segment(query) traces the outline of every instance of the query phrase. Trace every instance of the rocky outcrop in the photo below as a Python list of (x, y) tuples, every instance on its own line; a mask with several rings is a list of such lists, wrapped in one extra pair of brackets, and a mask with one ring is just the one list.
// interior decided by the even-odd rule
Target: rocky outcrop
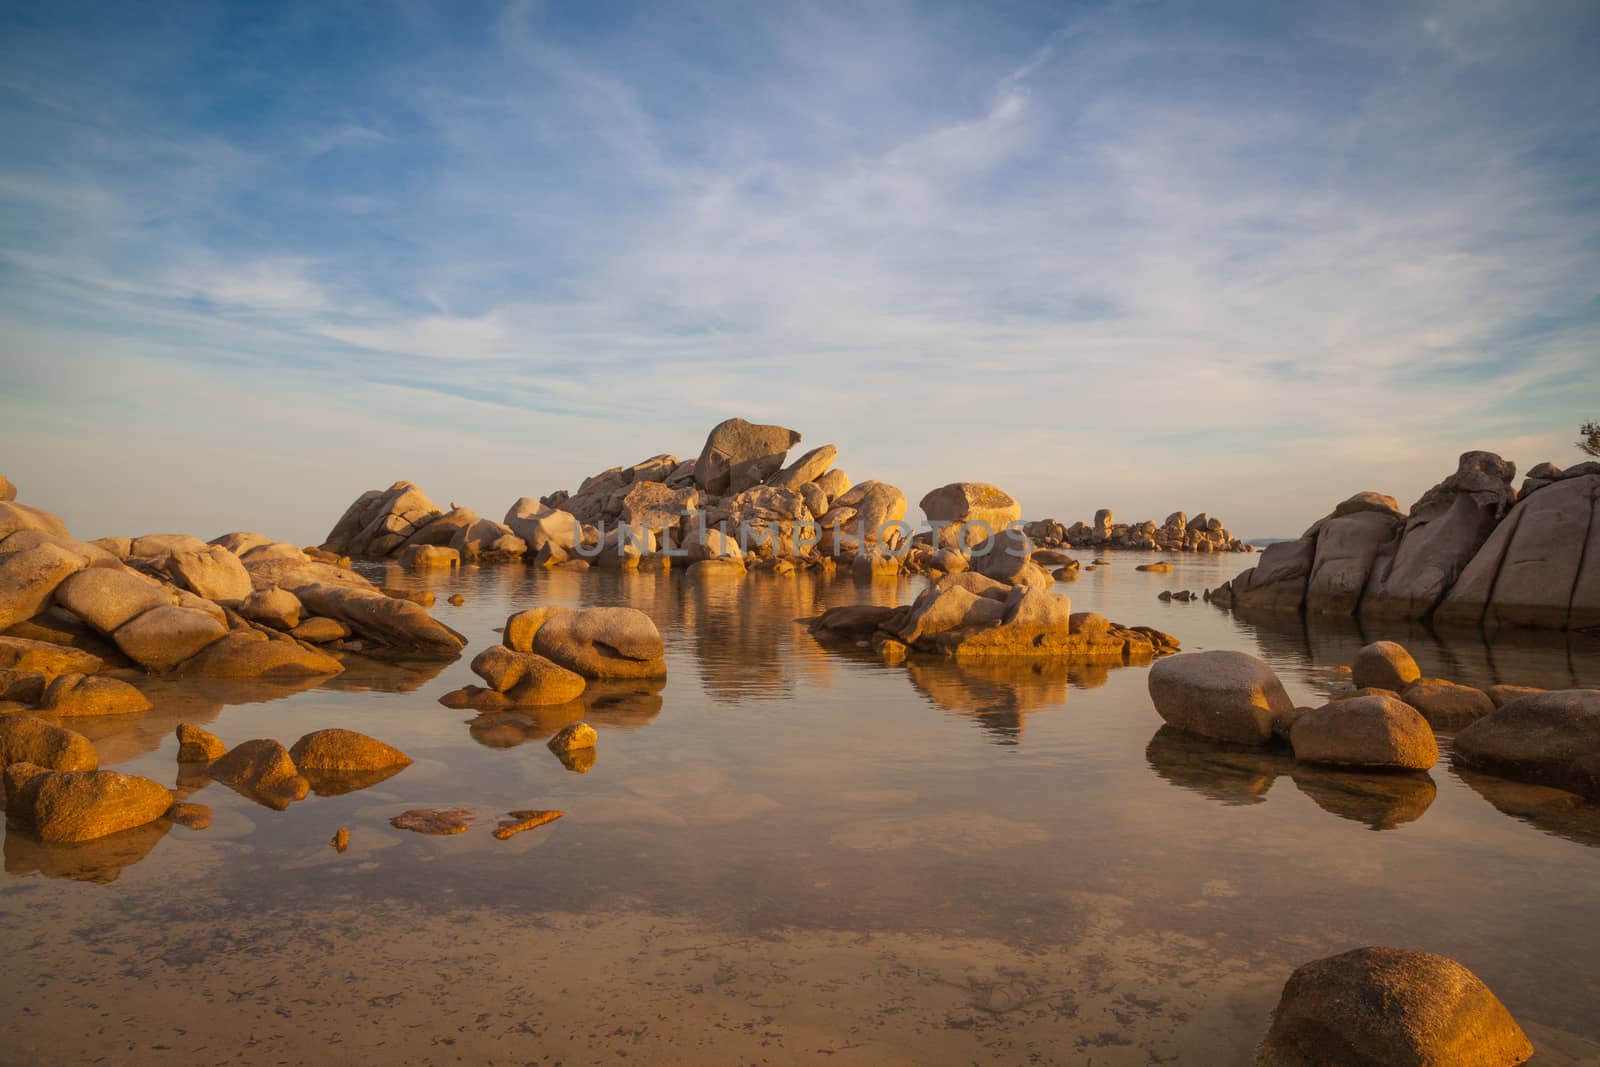
[(1030, 524), (1027, 532), (1045, 544), (1147, 550), (1206, 552), (1253, 552), (1254, 548), (1241, 540), (1228, 530), (1220, 519), (1203, 512), (1191, 518), (1181, 511), (1172, 513), (1161, 524), (1152, 519), (1130, 524), (1117, 524), (1111, 509), (1099, 509), (1091, 523), (1077, 522), (1066, 528), (1050, 519)]
[(386, 490), (372, 490), (364, 493), (345, 511), (321, 546), (324, 551), (353, 556), (386, 556), (400, 549), (416, 532), (444, 514), (413, 482), (402, 480), (395, 483)]
[(934, 543), (941, 548), (969, 548), (980, 543), (1021, 519), (1021, 505), (1009, 494), (994, 485), (976, 482), (955, 482), (931, 491), (922, 498), (919, 505), (936, 532)]
[(620, 607), (595, 607), (556, 611), (549, 614), (531, 636), (531, 651), (587, 679), (627, 679), (664, 677), (666, 673), (663, 642), (655, 625), (646, 614), (636, 609)]
[(1380, 619), (1431, 619), (1438, 626), (1534, 627), (1584, 629), (1600, 627), (1600, 464), (1586, 463), (1561, 471), (1546, 463), (1537, 468), (1544, 477), (1529, 479), (1519, 494), (1510, 489), (1516, 466), (1489, 452), (1463, 453), (1456, 472), (1425, 493), (1402, 520), (1391, 498), (1375, 493), (1356, 494), (1294, 541), (1269, 546), (1258, 565), (1205, 595), (1212, 603), (1245, 611), (1351, 615)]
[(720, 423), (710, 431), (693, 469), (694, 484), (701, 490), (717, 496), (735, 494), (765, 481), (782, 471), (788, 450), (802, 439), (800, 433), (780, 426), (752, 424), (738, 417)]
[(1305, 964), (1292, 974), (1284, 988), (1256, 1057), (1257, 1067), (1320, 1067), (1335, 1063), (1349, 1067), (1507, 1067), (1528, 1061), (1535, 1049), (1500, 1000), (1470, 970), (1453, 960), (1435, 954), (1382, 947), (1367, 947)]

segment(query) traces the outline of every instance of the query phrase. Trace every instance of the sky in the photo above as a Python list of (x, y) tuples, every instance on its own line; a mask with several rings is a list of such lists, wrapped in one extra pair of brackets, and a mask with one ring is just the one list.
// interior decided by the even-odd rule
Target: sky
[(1293, 536), (1352, 492), (1374, 488), (1409, 504), (1471, 448), (1570, 465), (1579, 422), (1600, 418), (1600, 12), (1592, 1), (1425, 3), (620, 3), (0, 4), (0, 471), (80, 536), (253, 529), (303, 543), (319, 541), (358, 492), (410, 477), (434, 498), (499, 518), (510, 503), (664, 451), (694, 457), (712, 424), (735, 415), (801, 430), (805, 447), (833, 442), (850, 477), (896, 483), (912, 501), (950, 480), (992, 481), (1018, 497), (1028, 518), (1088, 519), (1101, 506), (1127, 521), (1208, 510), (1244, 537)]

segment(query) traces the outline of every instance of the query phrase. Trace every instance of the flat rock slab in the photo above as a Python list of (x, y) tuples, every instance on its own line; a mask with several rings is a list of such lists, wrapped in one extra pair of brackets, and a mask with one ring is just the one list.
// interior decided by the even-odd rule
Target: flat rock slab
[(470, 826), (474, 814), (468, 809), (412, 809), (390, 819), (391, 825), (397, 828), (430, 835), (448, 835), (462, 833)]
[(492, 833), (498, 840), (506, 840), (522, 832), (542, 826), (561, 818), (565, 813), (558, 810), (518, 810), (509, 812), (510, 818), (499, 820), (497, 827)]

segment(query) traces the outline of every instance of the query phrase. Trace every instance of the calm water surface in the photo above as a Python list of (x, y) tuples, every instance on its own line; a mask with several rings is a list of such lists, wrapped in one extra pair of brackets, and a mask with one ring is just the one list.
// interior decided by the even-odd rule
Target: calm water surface
[[(887, 668), (869, 655), (820, 649), (796, 620), (848, 601), (906, 602), (920, 582), (862, 585), (807, 577), (700, 582), (678, 575), (564, 574), (497, 566), (430, 578), (388, 571), (383, 582), (435, 589), (435, 614), (469, 636), (468, 656), (448, 666), (365, 666), (309, 691), (229, 683), (148, 682), (153, 712), (84, 725), (108, 765), (175, 783), (176, 723), (199, 722), (229, 743), (345, 725), (402, 747), (417, 763), (373, 788), (271, 810), (213, 783), (192, 796), (216, 812), (208, 830), (145, 828), (76, 849), (47, 849), (8, 831), (1, 893), (5, 1062), (832, 1063), (1246, 1063), (1284, 979), (1302, 961), (1377, 942), (1443, 952), (1472, 966), (1525, 1024), (1544, 1064), (1600, 1063), (1600, 808), (1553, 792), (1455, 772), (1445, 759), (1424, 779), (1309, 772), (1282, 755), (1212, 745), (1164, 730), (1147, 697), (1145, 669), (958, 668), (942, 661)], [(1159, 590), (1215, 587), (1253, 557), (1184, 557), (1167, 576), (1133, 571), (1147, 556), (1122, 554), (1066, 587), (1076, 606), (1175, 633), (1187, 649), (1237, 648), (1267, 657), (1299, 703), (1315, 703), (1362, 642), (1387, 636), (1405, 640), (1426, 673), (1479, 684), (1600, 685), (1596, 644), (1551, 634), (1512, 645), (1406, 631), (1249, 624), (1201, 603), (1159, 603)], [(513, 611), (543, 603), (632, 605), (653, 616), (669, 647), (665, 684), (592, 688), (580, 703), (516, 715), (478, 717), (436, 703), (445, 691), (476, 681), (466, 663)], [(477, 823), (455, 837), (425, 837), (390, 828), (388, 818), (410, 807), (471, 808)], [(567, 771), (542, 741), (578, 717), (599, 729), (598, 759), (588, 774)], [(561, 808), (565, 818), (502, 843), (489, 835), (498, 817), (520, 808)], [(352, 832), (344, 855), (326, 845), (341, 824)]]

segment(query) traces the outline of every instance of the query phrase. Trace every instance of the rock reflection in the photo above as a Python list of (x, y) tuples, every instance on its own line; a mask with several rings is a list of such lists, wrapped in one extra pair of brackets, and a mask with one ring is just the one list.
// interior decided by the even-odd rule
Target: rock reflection
[(431, 681), (451, 664), (451, 660), (381, 660), (354, 654), (346, 654), (341, 657), (346, 669), (340, 674), (312, 681), (325, 689), (344, 692), (408, 693), (418, 690)]
[(1279, 776), (1290, 778), (1299, 791), (1325, 812), (1380, 830), (1393, 829), (1420, 818), (1434, 800), (1438, 788), (1427, 773), (1387, 773), (1334, 770), (1297, 763), (1287, 749), (1240, 746), (1205, 739), (1165, 725), (1154, 734), (1146, 749), (1146, 761), (1159, 777), (1173, 784), (1229, 806), (1262, 803)]
[(76, 844), (44, 844), (16, 827), (6, 827), (3, 850), (5, 873), (19, 878), (37, 874), (52, 879), (66, 879), (102, 884), (114, 882), (125, 869), (145, 859), (170, 830), (172, 824), (163, 818), (143, 825), (90, 841)]
[(814, 641), (795, 639), (800, 630), (794, 620), (819, 613), (826, 605), (831, 584), (808, 572), (787, 577), (757, 573), (737, 582), (684, 580), (668, 585), (676, 617), (673, 628), (684, 634), (695, 656), (706, 695), (720, 703), (736, 704), (746, 700), (783, 699), (793, 694), (795, 667), (804, 666), (808, 675), (814, 674), (818, 664)]
[(1591, 847), (1600, 846), (1600, 804), (1589, 803), (1581, 796), (1554, 788), (1500, 778), (1453, 766), (1450, 772), (1500, 812), (1551, 835)]
[(904, 666), (914, 689), (941, 709), (970, 717), (998, 743), (1015, 744), (1021, 739), (1028, 714), (1066, 703), (1070, 684), (1093, 686), (1105, 683), (1105, 669), (1091, 670), (1059, 662), (1021, 663), (988, 662), (960, 665), (953, 661), (912, 658)]
[(658, 716), (664, 703), (660, 694), (666, 682), (659, 680), (632, 680), (612, 682), (593, 681), (580, 698), (558, 705), (537, 706), (482, 713), (468, 723), (469, 734), (480, 744), (492, 748), (511, 748), (536, 740), (546, 740), (571, 723), (586, 721), (598, 729), (636, 729), (649, 724)]
[(385, 781), (406, 770), (409, 764), (363, 770), (340, 771), (301, 769), (301, 775), (307, 780), (311, 792), (322, 797), (339, 796), (369, 788)]

